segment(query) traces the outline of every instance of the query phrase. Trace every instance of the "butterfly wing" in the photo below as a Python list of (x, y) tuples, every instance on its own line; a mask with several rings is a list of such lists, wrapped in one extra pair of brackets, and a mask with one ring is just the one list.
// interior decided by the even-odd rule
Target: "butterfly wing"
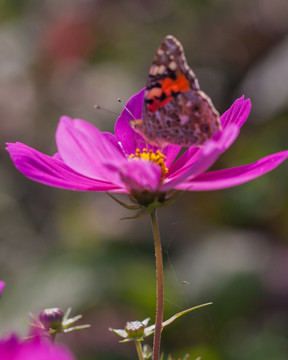
[(181, 43), (175, 37), (168, 35), (160, 45), (153, 60), (150, 70), (145, 93), (143, 111), (143, 120), (136, 120), (133, 127), (138, 132), (148, 141), (152, 144), (162, 147), (170, 143), (187, 147), (194, 145), (201, 145), (208, 139), (212, 137), (214, 133), (220, 129), (219, 116), (210, 99), (205, 93), (201, 91), (196, 76), (187, 63)]
[(162, 148), (168, 144), (179, 145), (185, 147), (196, 146), (200, 146), (214, 135), (220, 128), (218, 114), (211, 110), (211, 106), (209, 100), (204, 97), (201, 91), (188, 91), (179, 94), (161, 108), (152, 113), (149, 117), (147, 122), (143, 121), (143, 126), (145, 133), (145, 137), (150, 143)]

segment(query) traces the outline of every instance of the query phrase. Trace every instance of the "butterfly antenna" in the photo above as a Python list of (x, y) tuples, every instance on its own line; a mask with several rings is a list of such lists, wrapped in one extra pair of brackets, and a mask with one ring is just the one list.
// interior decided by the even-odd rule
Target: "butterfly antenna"
[(136, 119), (135, 117), (130, 110), (124, 105), (123, 104), (121, 99), (119, 98), (117, 98), (117, 101), (122, 105), (123, 109), (125, 109), (131, 116), (135, 121)]
[(101, 110), (112, 114), (115, 115), (119, 116), (119, 114), (115, 112), (104, 108), (98, 105), (94, 105), (94, 109), (97, 110)]

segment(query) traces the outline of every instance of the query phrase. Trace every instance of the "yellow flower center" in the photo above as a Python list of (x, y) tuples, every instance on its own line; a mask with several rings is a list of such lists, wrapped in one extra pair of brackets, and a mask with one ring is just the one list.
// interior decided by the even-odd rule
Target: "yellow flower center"
[(160, 152), (160, 149), (155, 152), (153, 152), (151, 148), (148, 152), (148, 150), (144, 148), (141, 152), (137, 147), (135, 154), (131, 154), (129, 157), (130, 160), (133, 160), (140, 159), (153, 162), (159, 166), (160, 166), (162, 174), (162, 179), (163, 181), (168, 171), (168, 169), (165, 165), (165, 162), (166, 156)]

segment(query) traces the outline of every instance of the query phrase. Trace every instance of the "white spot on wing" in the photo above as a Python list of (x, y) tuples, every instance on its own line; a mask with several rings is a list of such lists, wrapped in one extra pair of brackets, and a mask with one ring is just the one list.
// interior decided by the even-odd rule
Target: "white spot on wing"
[(181, 121), (180, 123), (181, 125), (185, 125), (189, 120), (189, 116), (188, 115), (180, 114), (179, 117)]
[(177, 69), (177, 65), (175, 61), (171, 61), (168, 66), (170, 66), (168, 67), (172, 70), (176, 70)]

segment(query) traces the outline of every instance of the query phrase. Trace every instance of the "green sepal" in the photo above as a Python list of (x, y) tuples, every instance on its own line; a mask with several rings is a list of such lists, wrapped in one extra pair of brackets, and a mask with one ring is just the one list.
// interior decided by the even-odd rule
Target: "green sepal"
[(144, 338), (142, 337), (140, 338), (136, 338), (138, 339), (133, 338), (129, 338), (119, 341), (120, 343), (124, 343), (134, 341), (138, 342), (143, 341), (144, 341)]
[[(125, 339), (120, 341), (121, 343), (133, 341), (143, 341), (144, 339), (144, 337), (142, 336), (137, 338), (129, 336), (128, 332), (124, 329), (117, 329), (109, 328), (109, 332), (110, 331)], [(146, 327), (148, 325), (150, 318), (147, 318), (140, 322)], [(145, 334), (145, 330), (144, 328), (144, 332)]]
[(161, 202), (157, 200), (159, 199), (155, 199), (154, 201), (146, 206), (144, 206), (142, 205), (140, 209), (136, 214), (137, 215), (130, 217), (125, 217), (120, 219), (122, 220), (133, 219), (137, 219), (147, 215), (151, 215), (155, 209), (159, 208), (160, 207), (166, 206), (174, 202), (177, 199), (172, 199), (166, 202)]
[(90, 328), (92, 326), (89, 324), (86, 324), (82, 325), (78, 325), (76, 326), (63, 329), (62, 332), (67, 333), (72, 331), (86, 329), (86, 328)]
[(120, 205), (127, 209), (132, 210), (138, 210), (140, 207), (140, 205), (133, 205), (127, 204), (123, 202), (110, 193), (108, 192), (105, 193)]

